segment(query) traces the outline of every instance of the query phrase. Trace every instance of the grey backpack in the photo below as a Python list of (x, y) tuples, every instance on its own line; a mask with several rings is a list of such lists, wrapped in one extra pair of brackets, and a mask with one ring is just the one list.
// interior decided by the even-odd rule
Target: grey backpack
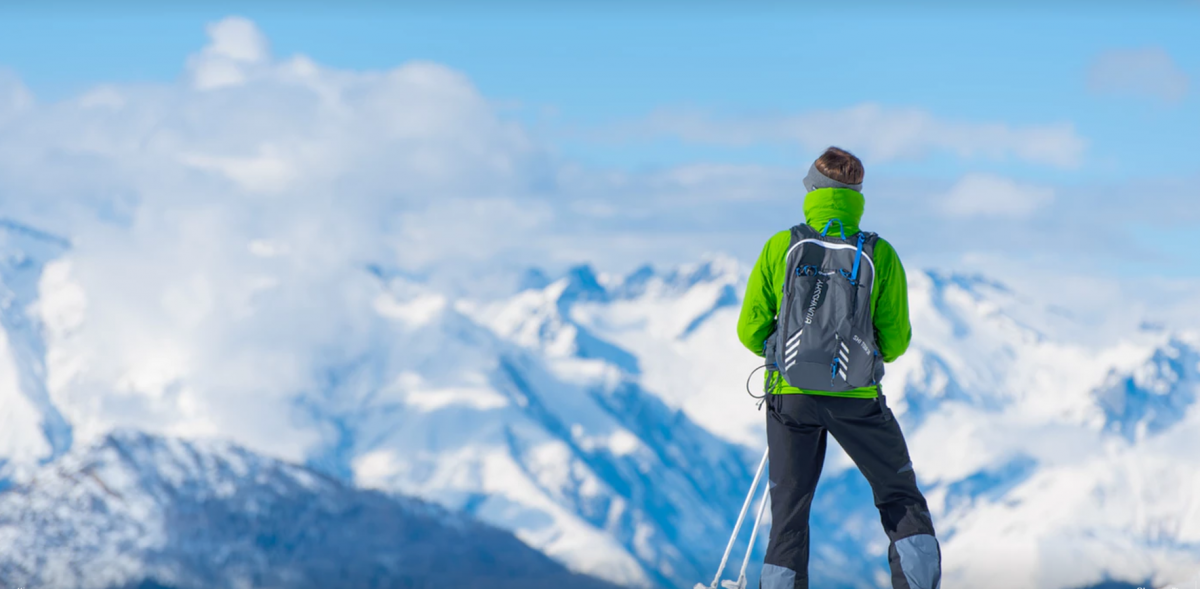
[[(873, 254), (878, 235), (862, 231), (846, 239), (839, 220), (834, 219), (819, 233), (804, 223), (791, 228), (791, 241), (786, 257), (787, 272), (775, 331), (767, 340), (765, 354), (771, 369), (779, 372), (788, 384), (801, 389), (840, 392), (876, 384), (883, 376), (884, 366), (877, 347), (870, 305), (871, 294), (875, 279)], [(828, 235), (829, 227), (837, 222), (841, 238)]]

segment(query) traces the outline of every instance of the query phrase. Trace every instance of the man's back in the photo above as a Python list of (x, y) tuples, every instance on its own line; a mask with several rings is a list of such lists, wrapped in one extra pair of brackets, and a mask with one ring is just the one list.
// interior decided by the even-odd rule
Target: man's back
[[(738, 336), (742, 343), (755, 353), (763, 357), (765, 341), (775, 329), (787, 273), (787, 252), (792, 241), (791, 230), (783, 230), (771, 237), (764, 246), (751, 274), (738, 323)], [(870, 306), (878, 348), (884, 362), (891, 362), (905, 352), (911, 339), (905, 271), (896, 252), (886, 240), (880, 238), (875, 244), (872, 262), (875, 273), (870, 299)], [(816, 231), (822, 231), (835, 218), (848, 239), (858, 234), (865, 201), (863, 195), (855, 190), (843, 188), (820, 188), (808, 193), (804, 202), (805, 223)], [(875, 397), (879, 387), (872, 385), (841, 392), (796, 389), (781, 381), (776, 393), (789, 394), (802, 393), (854, 397)], [(840, 227), (836, 221), (832, 227)]]

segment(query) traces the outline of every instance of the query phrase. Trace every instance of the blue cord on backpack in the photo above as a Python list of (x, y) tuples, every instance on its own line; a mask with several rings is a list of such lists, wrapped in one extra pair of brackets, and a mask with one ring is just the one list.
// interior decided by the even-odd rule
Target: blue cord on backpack
[(841, 220), (836, 218), (834, 218), (829, 220), (824, 228), (821, 233), (822, 236), (826, 236), (830, 228), (835, 221), (838, 223), (839, 228), (839, 232), (843, 241), (846, 237), (844, 231), (844, 226)]
[(855, 257), (850, 279), (852, 282), (856, 283), (860, 265), (865, 239), (864, 233), (860, 231), (858, 237)]

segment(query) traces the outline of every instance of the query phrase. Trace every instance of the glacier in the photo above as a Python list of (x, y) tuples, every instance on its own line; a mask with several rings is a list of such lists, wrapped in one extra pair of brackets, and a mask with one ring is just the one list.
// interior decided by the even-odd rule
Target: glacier
[[(200, 441), (231, 440), (256, 453), (294, 461), (349, 488), (430, 502), (460, 517), (502, 528), (571, 571), (629, 587), (683, 587), (711, 577), (764, 443), (762, 415), (745, 392), (747, 375), (760, 363), (733, 336), (747, 266), (720, 256), (664, 271), (647, 265), (627, 274), (608, 274), (583, 264), (558, 273), (532, 268), (490, 296), (455, 294), (432, 281), (377, 264), (348, 270), (353, 305), (320, 311), (325, 322), (344, 317), (346, 329), (302, 354), (310, 380), (253, 381), (265, 392), (233, 397), (213, 387), (240, 374), (224, 363), (245, 340), (229, 336), (220, 355), (167, 341), (151, 356), (122, 368), (100, 364), (83, 328), (105, 313), (75, 278), (71, 242), (12, 222), (0, 226), (0, 282), (5, 294), (0, 390), (5, 428), (0, 439), (0, 503), (88, 448), (105, 448), (113, 430)], [(1200, 572), (1200, 416), (1195, 399), (1200, 380), (1200, 335), (1184, 327), (1136, 326), (1100, 338), (1082, 320), (986, 277), (928, 271), (909, 271), (915, 340), (909, 352), (889, 368), (884, 390), (908, 437), (914, 463), (943, 541), (946, 586), (1079, 588), (1119, 582), (1182, 587)], [(813, 511), (813, 579), (826, 588), (886, 587), (886, 544), (865, 481), (832, 443)], [(286, 285), (254, 291), (263, 302), (246, 313), (270, 313), (272, 297), (288, 297)], [(121, 554), (57, 557), (121, 570)], [(298, 346), (282, 331), (265, 336), (276, 349)], [(246, 355), (269, 362), (273, 357), (247, 348)], [(72, 492), (65, 483), (55, 492), (56, 502)]]

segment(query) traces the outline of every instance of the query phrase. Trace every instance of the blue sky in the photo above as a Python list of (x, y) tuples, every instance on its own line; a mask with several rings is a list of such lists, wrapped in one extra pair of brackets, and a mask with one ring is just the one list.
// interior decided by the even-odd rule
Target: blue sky
[[(168, 81), (180, 77), (184, 58), (205, 42), (203, 25), (230, 14), (245, 14), (264, 31), (277, 55), (305, 54), (324, 64), (351, 69), (385, 69), (414, 58), (432, 60), (465, 72), (487, 97), (511, 106), (517, 116), (546, 127), (607, 124), (682, 105), (722, 113), (772, 113), (843, 107), (865, 102), (927, 109), (945, 118), (1025, 124), (1071, 122), (1089, 142), (1088, 163), (1075, 173), (1056, 175), (1030, 168), (1017, 171), (1067, 182), (1125, 179), (1154, 164), (1196, 168), (1200, 155), (1200, 123), (1200, 94), (1192, 88), (1181, 101), (1168, 104), (1146, 97), (1102, 95), (1088, 89), (1088, 67), (1105, 51), (1160, 46), (1193, 81), (1200, 75), (1200, 44), (1194, 40), (1200, 21), (1200, 3), (1161, 3), (1124, 10), (1104, 4), (1085, 10), (1068, 3), (1058, 11), (1027, 8), (943, 12), (927, 5), (908, 14), (864, 8), (849, 16), (764, 5), (741, 13), (715, 5), (690, 8), (680, 2), (651, 10), (554, 10), (534, 4), (503, 10), (464, 3), (451, 10), (384, 11), (370, 5), (336, 11), (292, 11), (278, 3), (210, 5), (147, 13), (128, 8), (113, 13), (12, 11), (0, 20), (0, 64), (12, 68), (42, 101), (63, 98), (102, 82)], [(620, 167), (656, 166), (705, 159), (786, 165), (803, 155), (779, 145), (724, 150), (663, 140), (616, 146), (569, 139), (560, 142), (564, 152), (585, 161)], [(902, 171), (946, 173), (953, 164), (935, 160), (902, 165)]]
[[(1141, 273), (1174, 277), (1200, 277), (1200, 263), (1177, 253), (1200, 239), (1197, 182), (1200, 178), (1200, 2), (1145, 3), (1128, 9), (1113, 3), (1019, 3), (1017, 8), (956, 9), (933, 1), (905, 11), (880, 3), (863, 3), (847, 14), (767, 3), (738, 10), (720, 3), (662, 3), (651, 9), (563, 9), (530, 2), (500, 7), (474, 3), (391, 9), (368, 3), (335, 9), (267, 3), (191, 5), (152, 13), (132, 3), (110, 11), (56, 4), (52, 10), (0, 8), (0, 66), (11, 70), (42, 104), (51, 105), (103, 84), (131, 87), (183, 84), (189, 59), (207, 42), (206, 26), (230, 15), (244, 15), (262, 31), (276, 60), (303, 53), (323, 66), (344, 71), (383, 71), (417, 59), (438, 63), (464, 74), (502, 118), (520, 123), (553, 159), (598, 173), (629, 174), (628, 186), (653, 186), (658, 173), (699, 165), (768, 171), (753, 178), (780, 194), (756, 197), (763, 207), (794, 206), (795, 179), (825, 142), (841, 141), (839, 133), (807, 131), (827, 121), (859, 121), (863, 128), (846, 140), (866, 157), (869, 179), (895, 202), (874, 206), (875, 224), (928, 264), (970, 265), (922, 242), (929, 225), (962, 225), (962, 239), (992, 235), (984, 252), (1019, 260), (1040, 257), (1056, 231), (1091, 254), (1082, 265), (1103, 273), (1121, 255)], [(690, 232), (712, 236), (708, 249), (730, 251), (747, 260), (779, 220), (728, 200), (689, 217), (645, 219), (672, 210), (658, 197), (656, 207), (594, 223), (596, 232)], [(963, 186), (987, 189), (981, 199), (1005, 201), (936, 219), (940, 195), (963, 195)], [(647, 251), (646, 258), (677, 262), (690, 255)], [(632, 193), (612, 199), (617, 208), (642, 202)], [(871, 138), (875, 124), (896, 139)], [(1125, 239), (1136, 248), (1104, 245)], [(1017, 246), (1005, 242), (1021, 227)], [(733, 230), (717, 236), (724, 221)]]

